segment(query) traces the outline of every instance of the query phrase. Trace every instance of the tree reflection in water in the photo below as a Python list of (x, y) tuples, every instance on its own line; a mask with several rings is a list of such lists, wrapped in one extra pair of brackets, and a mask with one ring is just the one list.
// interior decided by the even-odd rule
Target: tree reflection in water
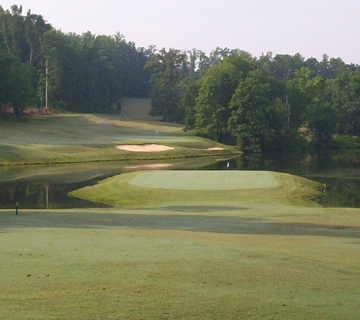
[[(356, 150), (315, 153), (296, 152), (282, 153), (250, 154), (244, 155), (207, 165), (203, 162), (204, 166), (199, 168), (199, 163), (192, 168), (195, 170), (262, 170), (283, 172), (301, 176), (327, 185), (326, 192), (318, 200), (322, 205), (340, 207), (360, 207), (360, 151)], [(51, 174), (36, 180), (37, 174), (25, 179), (7, 182), (0, 182), (0, 208), (15, 208), (15, 204), (19, 201), (19, 207), (32, 209), (43, 208), (55, 209), (62, 208), (105, 207), (107, 206), (66, 196), (68, 192), (86, 186), (95, 184), (106, 177), (124, 172), (121, 168), (117, 167), (112, 171), (106, 171), (106, 165), (99, 164), (96, 169), (82, 172), (80, 167), (74, 167), (74, 172), (65, 172), (57, 184)], [(79, 176), (83, 182), (74, 182)], [(181, 170), (181, 164), (176, 168)], [(189, 170), (189, 165), (183, 168)], [(67, 184), (66, 181), (73, 181)]]
[(73, 190), (92, 184), (91, 180), (83, 183), (69, 184), (59, 184), (49, 183), (42, 181), (23, 181), (21, 182), (12, 182), (0, 183), (0, 208), (4, 209), (15, 208), (16, 202), (19, 202), (19, 208), (36, 209), (49, 209), (70, 208), (93, 207), (106, 207), (108, 206), (67, 196), (67, 193)]

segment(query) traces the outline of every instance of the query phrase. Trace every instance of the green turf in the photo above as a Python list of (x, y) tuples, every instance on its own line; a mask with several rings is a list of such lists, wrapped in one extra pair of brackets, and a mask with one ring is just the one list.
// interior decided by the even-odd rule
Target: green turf
[(359, 209), (340, 209), (294, 206), (266, 198), (261, 202), (251, 201), (249, 193), (246, 198), (235, 198), (226, 203), (213, 199), (190, 204), (183, 199), (175, 205), (123, 209), (21, 210), (17, 216), (10, 210), (0, 210), (0, 288), (0, 317), (4, 319), (294, 319), (356, 319), (360, 318), (359, 303), (360, 289), (358, 285), (360, 274), (360, 236)]
[(149, 121), (154, 121), (159, 120), (159, 117), (153, 117), (149, 115), (149, 112), (151, 108), (151, 103), (150, 99), (146, 98), (122, 98), (121, 103), (121, 116), (124, 120)]
[[(309, 197), (315, 195), (317, 184), (305, 179), (285, 174), (272, 173), (280, 185), (259, 189), (215, 190), (170, 190), (140, 187), (129, 184), (134, 178), (144, 176), (144, 172), (124, 174), (108, 179), (96, 186), (80, 190), (89, 196), (102, 195), (122, 203), (125, 199), (129, 202), (127, 208), (60, 210), (21, 210), (17, 216), (13, 210), (0, 210), (0, 288), (0, 317), (6, 319), (239, 319), (355, 319), (360, 318), (359, 303), (360, 289), (358, 285), (360, 274), (360, 236), (359, 209), (323, 208), (310, 203)], [(194, 170), (194, 178), (200, 178)]]
[(127, 206), (168, 205), (176, 205), (180, 203), (192, 204), (205, 203), (222, 203), (227, 204), (240, 200), (244, 202), (261, 202), (272, 201), (309, 204), (308, 199), (317, 195), (316, 187), (321, 185), (305, 179), (287, 174), (271, 172), (225, 171), (196, 171), (158, 171), (129, 173), (109, 178), (94, 186), (89, 186), (73, 192), (72, 195), (85, 199), (113, 205)]
[[(155, 319), (302, 319), (359, 319), (360, 241), (360, 209), (322, 208), (310, 200), (317, 195), (318, 183), (285, 174), (265, 173), (279, 183), (270, 187), (262, 173), (262, 188), (245, 189), (241, 186), (231, 190), (189, 190), (188, 184), (198, 183), (201, 177), (194, 170), (192, 181), (184, 180), (186, 184), (180, 189), (164, 189), (164, 185), (156, 185), (164, 173), (151, 173), (148, 187), (132, 184), (137, 179), (143, 180), (145, 173), (129, 173), (107, 179), (95, 186), (75, 191), (74, 195), (112, 204), (117, 207), (106, 209), (36, 210), (20, 210), (17, 216), (13, 210), (0, 210), (0, 319)], [(230, 147), (223, 152), (210, 152), (198, 149), (221, 145), (183, 133), (180, 126), (169, 126), (162, 123), (123, 121), (126, 116), (70, 115), (32, 118), (26, 123), (1, 123), (0, 140), (0, 164), (9, 164), (108, 160), (119, 159), (124, 161), (121, 171), (132, 171), (149, 164), (150, 154), (136, 155), (116, 150), (115, 145), (119, 143), (161, 143), (175, 147), (175, 153), (156, 153), (155, 164), (172, 164), (171, 157), (194, 157), (199, 155), (224, 154), (234, 152)], [(0, 171), (1, 180), (20, 180), (24, 177), (51, 176), (60, 182), (69, 174), (74, 181), (80, 181), (98, 173), (97, 168), (87, 164), (75, 170), (71, 167), (32, 167), (27, 170), (14, 172), (10, 167)], [(235, 172), (226, 172), (219, 175), (231, 174), (228, 183), (235, 187), (237, 181)], [(218, 183), (225, 189), (226, 176), (219, 176)], [(130, 162), (143, 156), (144, 162)], [(110, 166), (109, 171), (118, 170)]]
[[(98, 115), (86, 114), (88, 115), (66, 115), (40, 116), (34, 117), (23, 123), (11, 123), (7, 122), (1, 123), (0, 142), (0, 165), (8, 165), (62, 163), (105, 161), (149, 160), (158, 159), (173, 159), (217, 155), (234, 155), (240, 153), (233, 148), (205, 139), (199, 138), (183, 132), (183, 126), (155, 122), (123, 121), (120, 116)], [(119, 150), (115, 147), (120, 144), (145, 144), (147, 143), (156, 143), (174, 147), (173, 151), (162, 152), (155, 155), (151, 152), (139, 153)], [(216, 151), (209, 151), (205, 149), (216, 146), (224, 148), (224, 150)]]
[(192, 171), (171, 171), (149, 172), (143, 173), (138, 175), (129, 181), (130, 184), (141, 187), (167, 189), (182, 190), (226, 190), (249, 189), (270, 188), (279, 186), (279, 183), (276, 179), (276, 173), (259, 171)]

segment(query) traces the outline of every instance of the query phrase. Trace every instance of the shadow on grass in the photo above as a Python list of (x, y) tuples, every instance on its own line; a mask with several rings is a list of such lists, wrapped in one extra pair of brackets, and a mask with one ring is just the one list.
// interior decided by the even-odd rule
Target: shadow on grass
[(346, 238), (360, 238), (360, 228), (356, 227), (341, 225), (332, 225), (308, 223), (279, 223), (269, 220), (250, 217), (212, 216), (207, 215), (153, 214), (96, 213), (92, 212), (81, 213), (68, 211), (64, 212), (50, 212), (42, 211), (21, 213), (17, 215), (9, 211), (0, 211), (0, 231), (15, 228), (67, 228), (90, 229), (98, 229), (114, 227), (119, 227), (164, 230), (182, 230), (198, 232), (206, 232), (236, 234), (265, 235), (285, 235), (308, 236), (320, 236)]
[[(157, 210), (157, 211), (161, 210), (162, 211), (166, 210), (167, 211), (188, 212), (213, 212), (242, 210), (246, 210), (247, 208), (234, 207), (230, 206), (168, 206), (166, 207), (156, 207), (142, 208), (139, 210), (147, 210), (152, 211)], [(138, 210), (140, 209), (135, 209)]]

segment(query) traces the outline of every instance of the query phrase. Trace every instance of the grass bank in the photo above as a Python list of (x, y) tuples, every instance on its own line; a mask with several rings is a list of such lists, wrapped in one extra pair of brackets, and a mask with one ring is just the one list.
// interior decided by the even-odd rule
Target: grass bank
[[(72, 192), (72, 196), (116, 206), (139, 206), (176, 205), (180, 204), (195, 205), (207, 203), (208, 206), (213, 203), (227, 205), (234, 203), (267, 203), (276, 201), (304, 205), (315, 205), (310, 199), (315, 197), (318, 192), (316, 188), (321, 185), (309, 180), (288, 174), (272, 172), (226, 171), (213, 171), (209, 172), (195, 171), (164, 171), (140, 172), (142, 171), (115, 176), (104, 180), (96, 185), (83, 188)], [(200, 183), (204, 188), (193, 188)], [(260, 182), (253, 188), (252, 186), (255, 182)], [(205, 174), (208, 179), (203, 179)], [(206, 188), (210, 185), (214, 187)], [(189, 186), (184, 188), (179, 186)]]
[[(182, 126), (156, 122), (124, 121), (121, 116), (89, 115), (67, 115), (35, 116), (22, 123), (13, 123), (7, 122), (1, 123), (0, 144), (0, 165), (7, 166), (13, 165), (87, 162), (104, 161), (118, 161), (186, 158), (216, 155), (235, 155), (239, 152), (231, 147), (222, 145), (212, 141), (193, 136), (182, 131)], [(115, 149), (116, 145), (123, 144), (146, 144), (153, 143), (165, 145), (174, 148), (174, 150), (154, 153), (150, 152), (137, 153)], [(206, 150), (211, 147), (223, 148), (223, 150)]]

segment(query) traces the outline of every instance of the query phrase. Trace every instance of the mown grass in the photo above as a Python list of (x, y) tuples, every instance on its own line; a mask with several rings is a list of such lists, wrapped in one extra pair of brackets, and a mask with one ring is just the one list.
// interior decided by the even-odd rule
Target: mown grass
[[(171, 159), (204, 156), (230, 154), (234, 155), (238, 153), (234, 148), (226, 146), (204, 139), (190, 135), (182, 131), (182, 126), (153, 122), (120, 121), (118, 116), (89, 115), (61, 115), (34, 117), (23, 123), (1, 123), (0, 144), (0, 165), (42, 164), (105, 161), (115, 161), (163, 159)], [(150, 152), (144, 153), (129, 152), (116, 149), (115, 146), (119, 144), (142, 144), (152, 142), (174, 147), (173, 151), (163, 152), (154, 154)], [(215, 151), (209, 151), (205, 149), (219, 145), (225, 150)]]
[(277, 188), (227, 191), (208, 191), (166, 190), (136, 187), (128, 183), (137, 173), (128, 173), (109, 179), (90, 189), (92, 194), (116, 196), (121, 205), (126, 197), (129, 202), (127, 209), (21, 210), (17, 216), (10, 210), (0, 210), (0, 256), (0, 317), (6, 319), (106, 319), (345, 319), (357, 319), (360, 315), (358, 307), (360, 290), (358, 283), (360, 275), (360, 236), (359, 209), (325, 209), (311, 204), (307, 197), (316, 193), (316, 183), (286, 174), (275, 174), (280, 184)]
[[(190, 205), (202, 203), (212, 204), (212, 203), (229, 205), (234, 202), (242, 201), (244, 203), (257, 203), (275, 201), (313, 205), (315, 204), (308, 199), (315, 197), (317, 193), (316, 187), (320, 187), (320, 184), (298, 177), (281, 173), (273, 173), (280, 185), (274, 188), (248, 189), (237, 189), (221, 191), (221, 186), (227, 184), (222, 175), (218, 177), (219, 190), (179, 190), (152, 188), (135, 185), (130, 182), (143, 172), (136, 172), (134, 173), (124, 174), (109, 178), (93, 186), (86, 187), (71, 193), (71, 195), (88, 200), (119, 206), (147, 206), (184, 204)], [(152, 181), (155, 182), (156, 178), (156, 172), (152, 172)], [(198, 178), (195, 174), (193, 184)], [(161, 177), (161, 172), (159, 172), (159, 180)], [(176, 180), (172, 183), (176, 186)], [(231, 175), (231, 171), (226, 172)]]
[[(131, 173), (108, 179), (94, 187), (80, 190), (76, 194), (123, 207), (106, 209), (41, 210), (21, 210), (17, 216), (13, 210), (0, 210), (0, 319), (270, 319), (359, 319), (360, 241), (360, 209), (322, 208), (310, 201), (316, 192), (317, 185), (308, 180), (286, 175), (278, 175), (279, 187), (270, 189), (217, 191), (164, 190), (138, 187), (127, 183), (138, 173)], [(111, 159), (130, 160), (129, 168), (145, 163), (130, 161), (142, 157), (146, 160), (154, 155), (120, 152), (113, 147), (118, 143), (132, 143), (161, 142), (175, 147), (174, 157), (230, 153), (235, 151), (226, 147), (224, 152), (197, 150), (219, 145), (212, 142), (182, 134), (180, 126), (166, 126), (152, 122), (126, 122), (120, 117), (62, 115), (49, 117), (34, 118), (23, 124), (1, 123), (0, 140), (0, 164), (13, 164), (107, 160)], [(58, 173), (61, 180), (68, 169), (56, 167), (50, 170), (39, 167), (15, 176), (9, 168), (0, 175), (2, 179), (17, 179), (29, 175), (46, 175), (49, 171)], [(156, 153), (155, 158), (170, 156), (165, 153)], [(91, 167), (90, 174), (97, 171)]]
[(275, 201), (253, 202), (241, 198), (225, 205), (220, 202), (202, 202), (197, 205), (176, 202), (176, 206), (167, 206), (126, 209), (22, 210), (18, 216), (9, 210), (1, 211), (0, 248), (0, 317), (6, 319), (229, 319), (354, 319), (360, 318), (359, 304), (360, 226), (358, 209), (327, 209), (316, 207), (293, 206)]

